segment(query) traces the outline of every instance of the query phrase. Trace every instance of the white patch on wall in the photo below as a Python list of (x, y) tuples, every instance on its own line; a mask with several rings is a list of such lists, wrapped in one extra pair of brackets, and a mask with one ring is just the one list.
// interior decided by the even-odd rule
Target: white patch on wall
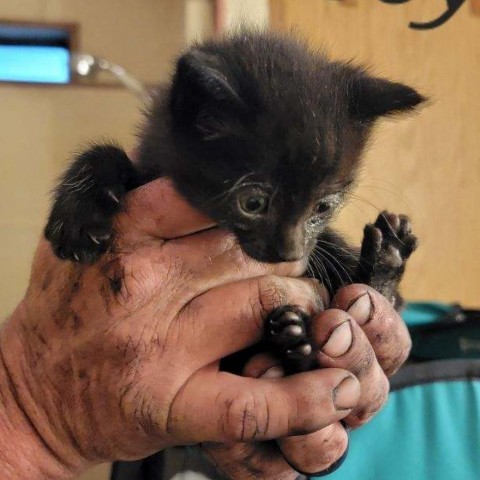
[(264, 28), (269, 25), (270, 12), (268, 0), (218, 0), (222, 3), (223, 11), (223, 30), (227, 30), (234, 29), (240, 25), (253, 26)]

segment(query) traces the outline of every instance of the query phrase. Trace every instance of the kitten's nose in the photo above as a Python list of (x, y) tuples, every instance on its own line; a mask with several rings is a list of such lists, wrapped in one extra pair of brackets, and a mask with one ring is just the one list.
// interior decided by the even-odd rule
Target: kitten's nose
[(280, 261), (285, 262), (291, 262), (299, 260), (304, 257), (304, 249), (298, 249), (296, 250), (277, 250), (277, 254)]
[(285, 229), (282, 233), (281, 238), (276, 248), (279, 259), (286, 262), (296, 261), (301, 259), (305, 254), (305, 241), (303, 229), (293, 227), (289, 229)]

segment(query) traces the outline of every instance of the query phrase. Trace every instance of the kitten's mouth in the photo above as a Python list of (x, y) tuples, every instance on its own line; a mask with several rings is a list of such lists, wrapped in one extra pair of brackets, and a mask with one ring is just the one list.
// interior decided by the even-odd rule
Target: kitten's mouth
[(279, 263), (300, 261), (308, 259), (308, 252), (279, 252), (274, 248), (265, 248), (246, 243), (245, 244), (241, 244), (242, 250), (250, 257), (258, 261), (266, 263)]

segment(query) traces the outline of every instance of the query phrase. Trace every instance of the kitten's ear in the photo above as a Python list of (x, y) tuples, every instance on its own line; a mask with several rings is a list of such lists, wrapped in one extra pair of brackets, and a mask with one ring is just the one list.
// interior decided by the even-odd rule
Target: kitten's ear
[(199, 90), (204, 94), (213, 100), (222, 101), (226, 101), (241, 102), (240, 98), (234, 87), (221, 71), (221, 65), (219, 60), (215, 55), (206, 53), (199, 50), (192, 50), (180, 57), (177, 66), (177, 79), (186, 81), (193, 88)]
[[(170, 104), (173, 115), (186, 126), (195, 126), (199, 130), (212, 130), (212, 125), (223, 126), (226, 120), (225, 115), (228, 110), (242, 105), (242, 101), (235, 87), (222, 71), (220, 60), (214, 55), (194, 49), (179, 57), (173, 81)], [(208, 126), (203, 125), (208, 122)]]
[(401, 83), (393, 82), (384, 79), (372, 77), (362, 74), (354, 80), (350, 93), (350, 108), (353, 115), (361, 120), (372, 121), (381, 116), (388, 116), (411, 111), (427, 99), (410, 87)]

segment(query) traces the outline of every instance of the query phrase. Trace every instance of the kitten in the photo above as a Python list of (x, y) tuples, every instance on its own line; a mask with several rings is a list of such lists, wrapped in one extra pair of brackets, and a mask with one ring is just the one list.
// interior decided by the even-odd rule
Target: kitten
[[(320, 280), (333, 292), (345, 283), (362, 282), (371, 285), (399, 305), (398, 285), (408, 258), (417, 245), (407, 218), (383, 212), (374, 225), (367, 225), (361, 251), (349, 247), (343, 239), (329, 228), (329, 221), (341, 206), (346, 194), (355, 181), (363, 149), (378, 118), (412, 110), (425, 99), (410, 87), (371, 76), (363, 69), (347, 63), (329, 61), (324, 55), (309, 49), (299, 40), (269, 33), (241, 32), (232, 36), (195, 45), (178, 58), (172, 82), (156, 95), (141, 134), (137, 162), (132, 164), (124, 151), (115, 145), (95, 145), (77, 157), (62, 177), (57, 188), (45, 235), (60, 258), (87, 263), (93, 262), (113, 245), (112, 218), (121, 208), (122, 198), (127, 191), (161, 176), (171, 177), (180, 193), (194, 206), (234, 233), (245, 253), (259, 261), (270, 262), (294, 261), (309, 255), (317, 249), (324, 258)], [(296, 307), (286, 306), (273, 311), (266, 323), (266, 336), (293, 371), (312, 367), (312, 348), (308, 341), (308, 317)]]

